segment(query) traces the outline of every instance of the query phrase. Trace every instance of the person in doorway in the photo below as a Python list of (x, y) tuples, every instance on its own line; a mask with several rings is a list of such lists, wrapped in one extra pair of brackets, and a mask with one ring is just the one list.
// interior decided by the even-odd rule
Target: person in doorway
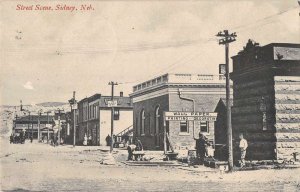
[(203, 165), (204, 163), (204, 159), (206, 155), (207, 151), (207, 147), (209, 144), (209, 142), (208, 142), (206, 137), (203, 134), (199, 133), (199, 139), (196, 139), (196, 148), (197, 158), (198, 156), (200, 163), (199, 161), (200, 165)]
[(109, 146), (110, 146), (111, 139), (110, 135), (108, 135), (105, 140), (106, 140), (106, 145)]
[(239, 145), (241, 156), (241, 161), (240, 165), (241, 167), (245, 166), (245, 163), (246, 151), (248, 147), (248, 144), (246, 138), (245, 140), (243, 134), (241, 134), (239, 135), (240, 141)]
[(87, 138), (88, 140), (86, 133), (84, 137), (83, 144), (85, 146), (87, 146)]

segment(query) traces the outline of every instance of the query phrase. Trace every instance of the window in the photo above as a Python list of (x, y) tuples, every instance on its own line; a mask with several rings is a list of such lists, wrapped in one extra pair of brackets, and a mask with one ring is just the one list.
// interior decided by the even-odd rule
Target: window
[(156, 146), (159, 146), (159, 138), (160, 126), (159, 121), (160, 117), (159, 112), (160, 108), (158, 107), (160, 106), (156, 107), (155, 114), (155, 132), (156, 136), (155, 141)]
[(142, 110), (141, 115), (141, 135), (144, 135), (145, 133), (145, 112), (146, 111)]
[(180, 124), (180, 132), (188, 133), (188, 130), (187, 121), (181, 121)]
[(158, 106), (155, 111), (155, 133), (158, 134), (159, 132), (160, 127), (159, 126), (159, 116), (160, 118), (159, 112), (160, 108)]
[(209, 131), (208, 126), (208, 122), (206, 121), (200, 121), (200, 131), (203, 132), (207, 132), (208, 134)]
[(120, 116), (120, 112), (119, 109), (114, 109), (114, 120), (119, 120)]

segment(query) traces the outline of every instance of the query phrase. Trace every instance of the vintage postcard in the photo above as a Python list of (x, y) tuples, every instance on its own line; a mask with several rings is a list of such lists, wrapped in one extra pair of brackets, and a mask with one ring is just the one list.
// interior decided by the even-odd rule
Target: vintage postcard
[(196, 0), (192, 1), (174, 0), (0, 0), (0, 191), (12, 192), (33, 191), (121, 191), (171, 191), (300, 191), (300, 0)]

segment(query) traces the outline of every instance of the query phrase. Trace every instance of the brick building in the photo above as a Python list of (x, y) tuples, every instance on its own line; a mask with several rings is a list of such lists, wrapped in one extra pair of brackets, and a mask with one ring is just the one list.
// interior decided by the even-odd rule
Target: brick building
[[(220, 98), (225, 96), (225, 80), (223, 75), (211, 75), (189, 74), (166, 74), (137, 85), (133, 87), (133, 92), (131, 95), (133, 102), (133, 118), (134, 137), (138, 137), (141, 141), (145, 149), (163, 149), (163, 125), (164, 121), (163, 116), (163, 112), (170, 111), (193, 111), (194, 109), (198, 112), (213, 112)], [(200, 130), (208, 137), (210, 141), (214, 142), (214, 122), (202, 121), (195, 121), (195, 125), (192, 121), (171, 121), (166, 123), (166, 130), (169, 135), (171, 144), (175, 148), (192, 148), (195, 146), (194, 135), (197, 139)]]
[[(110, 96), (103, 96), (100, 94), (96, 94), (92, 96), (85, 98), (78, 102), (78, 136), (77, 140), (78, 144), (82, 144), (86, 133), (87, 137), (92, 136), (92, 145), (106, 145), (105, 137), (111, 134), (111, 109), (108, 105), (108, 101), (112, 100)], [(113, 99), (117, 101), (117, 105), (118, 106), (114, 107), (115, 111), (114, 116), (114, 134), (116, 135), (131, 126), (132, 126), (132, 103), (130, 97), (124, 97), (122, 91), (119, 96), (115, 96)]]
[(274, 43), (265, 46), (261, 46), (249, 40), (246, 46), (237, 55), (232, 57), (233, 61), (233, 71), (230, 76), (233, 81), (233, 97), (232, 120), (234, 147), (234, 159), (237, 160), (239, 154), (238, 145), (238, 134), (243, 132), (249, 146), (246, 159), (263, 160), (273, 159), (292, 158), (292, 153), (296, 152), (300, 152), (300, 74), (300, 44)]

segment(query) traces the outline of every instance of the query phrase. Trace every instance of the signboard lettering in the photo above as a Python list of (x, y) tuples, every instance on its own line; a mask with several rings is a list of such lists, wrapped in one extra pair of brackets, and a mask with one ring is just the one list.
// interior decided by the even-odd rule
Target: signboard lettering
[(205, 112), (165, 112), (165, 120), (168, 121), (216, 121), (217, 113)]

